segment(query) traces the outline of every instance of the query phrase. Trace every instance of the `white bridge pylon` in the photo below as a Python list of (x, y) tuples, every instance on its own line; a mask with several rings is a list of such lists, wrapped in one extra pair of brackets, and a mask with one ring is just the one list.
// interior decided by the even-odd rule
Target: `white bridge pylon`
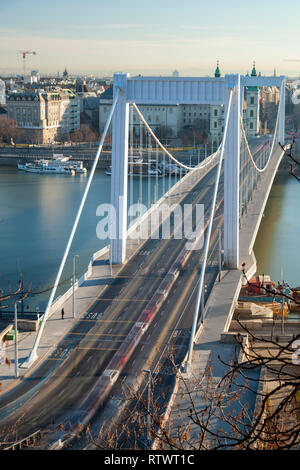
[(237, 269), (239, 265), (239, 192), (240, 146), (241, 137), (240, 126), (240, 119), (244, 94), (244, 87), (276, 86), (280, 88), (279, 121), (278, 141), (284, 144), (285, 104), (285, 77), (243, 76), (239, 74), (229, 74), (222, 78), (174, 77), (145, 77), (141, 76), (133, 77), (125, 73), (115, 73), (114, 78), (114, 94), (119, 90), (119, 98), (114, 112), (112, 124), (112, 166), (111, 189), (111, 202), (115, 208), (117, 224), (115, 237), (111, 241), (111, 259), (113, 264), (123, 264), (126, 258), (127, 216), (127, 190), (128, 156), (129, 104), (133, 103), (138, 104), (165, 105), (191, 104), (225, 105), (225, 116), (228, 105), (228, 98), (232, 89), (232, 100), (229, 120), (228, 133), (224, 153), (224, 263), (227, 268)]

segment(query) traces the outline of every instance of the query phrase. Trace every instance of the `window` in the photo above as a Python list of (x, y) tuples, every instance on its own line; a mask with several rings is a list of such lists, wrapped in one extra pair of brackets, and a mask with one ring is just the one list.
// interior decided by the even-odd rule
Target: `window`
[(218, 111), (216, 108), (214, 111), (214, 116), (218, 116)]
[(217, 128), (217, 121), (214, 121), (214, 128)]
[(254, 117), (254, 111), (252, 110), (250, 110), (250, 117)]
[(250, 125), (250, 129), (253, 129), (253, 123), (251, 121)]
[(254, 103), (254, 98), (252, 95), (250, 98), (250, 104), (253, 105)]

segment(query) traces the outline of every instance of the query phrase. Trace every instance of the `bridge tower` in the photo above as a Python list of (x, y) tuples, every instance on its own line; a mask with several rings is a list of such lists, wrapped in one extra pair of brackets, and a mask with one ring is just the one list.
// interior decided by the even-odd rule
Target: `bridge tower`
[[(220, 115), (221, 106), (225, 106), (224, 117), (228, 108), (229, 91), (233, 90), (231, 110), (224, 154), (224, 258), (225, 264), (228, 268), (237, 269), (239, 265), (239, 182), (240, 160), (240, 117), (245, 88), (247, 89), (249, 105), (248, 109), (250, 122), (254, 135), (258, 129), (257, 125), (259, 110), (258, 106), (259, 86), (282, 86), (283, 77), (258, 77), (254, 63), (251, 75), (244, 77), (238, 74), (226, 75), (222, 78), (218, 62), (214, 78), (146, 77), (130, 77), (129, 74), (119, 73), (114, 75), (114, 93), (117, 88), (121, 90), (113, 118), (111, 202), (115, 209), (116, 229), (111, 240), (111, 260), (113, 264), (120, 264), (124, 262), (126, 257), (127, 217), (127, 186), (129, 103), (148, 104), (158, 104), (176, 105), (180, 103), (187, 104), (206, 104), (211, 106), (211, 111), (217, 110)], [(279, 133), (283, 143), (284, 135), (284, 99), (282, 99), (279, 127)], [(222, 117), (218, 115), (218, 120), (222, 121)]]
[(129, 122), (129, 103), (126, 99), (127, 87), (127, 79), (130, 74), (114, 74), (114, 83), (113, 88), (115, 96), (116, 88), (120, 89), (119, 97), (113, 117), (112, 124), (112, 165), (111, 188), (111, 203), (115, 210), (116, 216), (115, 220), (117, 221), (113, 235), (111, 235), (111, 262), (114, 264), (121, 264), (125, 261), (126, 253), (127, 221), (127, 193), (128, 181), (127, 177), (128, 173), (128, 144)]
[(240, 163), (240, 126), (241, 92), (241, 76), (237, 74), (225, 76), (225, 89), (227, 94), (225, 108), (225, 114), (227, 114), (229, 93), (232, 89), (232, 102), (227, 135), (224, 153), (224, 263), (227, 268), (237, 269), (239, 265), (239, 185)]

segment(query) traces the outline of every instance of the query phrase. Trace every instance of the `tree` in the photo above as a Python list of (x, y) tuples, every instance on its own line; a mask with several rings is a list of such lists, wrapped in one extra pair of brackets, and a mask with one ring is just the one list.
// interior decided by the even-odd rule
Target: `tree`
[(290, 161), (290, 173), (299, 183), (300, 181), (300, 177), (296, 175), (295, 171), (295, 167), (300, 166), (300, 162), (293, 156), (293, 148), (295, 143), (295, 139), (294, 137), (292, 144), (286, 148), (280, 142), (279, 144), (282, 149), (283, 150), (285, 155)]
[(16, 121), (12, 119), (5, 116), (0, 115), (0, 140), (2, 140), (8, 143), (15, 142), (19, 142), (21, 143), (26, 141), (25, 133), (24, 129), (16, 127)]
[[(177, 397), (187, 405), (183, 410), (172, 409), (172, 413), (165, 418), (165, 411), (155, 390), (159, 385), (159, 379), (152, 379), (150, 401), (143, 392), (128, 388), (122, 392), (128, 405), (121, 420), (113, 425), (107, 422), (101, 427), (97, 436), (93, 437), (89, 428), (85, 431), (88, 444), (97, 449), (148, 449), (148, 435), (155, 450), (257, 450), (291, 449), (300, 447), (300, 410), (298, 397), (300, 389), (300, 365), (294, 365), (291, 359), (293, 350), (291, 342), (284, 346), (271, 342), (275, 348), (272, 356), (260, 353), (254, 346), (257, 337), (243, 326), (241, 322), (241, 327), (251, 338), (250, 345), (246, 348), (242, 339), (243, 334), (237, 334), (236, 339), (243, 353), (238, 354), (238, 346), (235, 360), (228, 364), (228, 373), (216, 383), (210, 364), (202, 376), (189, 381), (170, 357), (178, 382)], [(250, 372), (260, 367), (265, 371), (259, 380), (262, 390), (255, 392), (258, 380), (252, 377)], [(252, 414), (245, 396), (248, 391), (256, 395), (256, 407)], [(238, 361), (238, 356), (244, 356), (243, 361)], [(148, 418), (150, 418), (150, 430), (148, 426)], [(201, 407), (197, 406), (197, 402), (201, 402)], [(269, 340), (266, 345), (270, 348)]]
[[(104, 423), (96, 437), (92, 436), (90, 429), (86, 430), (87, 441), (95, 448), (106, 449), (147, 449), (147, 436), (151, 435), (150, 440), (155, 449), (164, 450), (217, 450), (221, 449), (244, 450), (267, 450), (300, 448), (300, 333), (283, 342), (278, 342), (272, 337), (273, 326), (264, 338), (237, 318), (239, 329), (232, 335), (236, 342), (235, 354), (231, 361), (227, 363), (219, 356), (219, 360), (228, 370), (221, 379), (215, 379), (210, 363), (201, 376), (190, 379), (175, 362), (173, 355), (169, 355), (170, 371), (176, 376), (177, 386), (176, 396), (186, 405), (183, 410), (172, 408), (172, 413), (168, 415), (164, 400), (171, 392), (160, 386), (159, 369), (151, 381), (150, 401), (147, 395), (147, 387), (137, 389), (123, 385), (123, 399), (127, 404), (124, 414), (114, 423)], [(299, 299), (295, 293), (285, 294), (282, 286), (278, 285), (276, 294), (300, 304)], [(251, 409), (247, 397), (250, 392), (256, 399), (256, 407)], [(252, 286), (245, 274), (245, 266), (243, 266), (243, 274), (248, 286)], [(252, 373), (261, 370), (260, 376)], [(274, 292), (262, 286), (268, 292), (274, 294)]]
[(88, 124), (81, 124), (80, 129), (73, 131), (75, 132), (70, 133), (70, 137), (73, 142), (94, 142), (98, 141), (99, 138), (97, 133), (92, 130)]

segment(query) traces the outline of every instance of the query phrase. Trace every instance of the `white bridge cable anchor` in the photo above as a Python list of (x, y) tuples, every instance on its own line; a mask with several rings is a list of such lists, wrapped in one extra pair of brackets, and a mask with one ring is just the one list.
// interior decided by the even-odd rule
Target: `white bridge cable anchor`
[(41, 325), (40, 326), (32, 349), (27, 360), (23, 363), (21, 367), (28, 368), (37, 358), (37, 351), (44, 327), (47, 320), (58, 285), (65, 265), (80, 218), (84, 206), (92, 181), (96, 168), (102, 149), (107, 132), (116, 106), (118, 100), (120, 89), (116, 87), (116, 92), (106, 123), (92, 167), (78, 211), (67, 244), (55, 281), (51, 294), (48, 301)]

